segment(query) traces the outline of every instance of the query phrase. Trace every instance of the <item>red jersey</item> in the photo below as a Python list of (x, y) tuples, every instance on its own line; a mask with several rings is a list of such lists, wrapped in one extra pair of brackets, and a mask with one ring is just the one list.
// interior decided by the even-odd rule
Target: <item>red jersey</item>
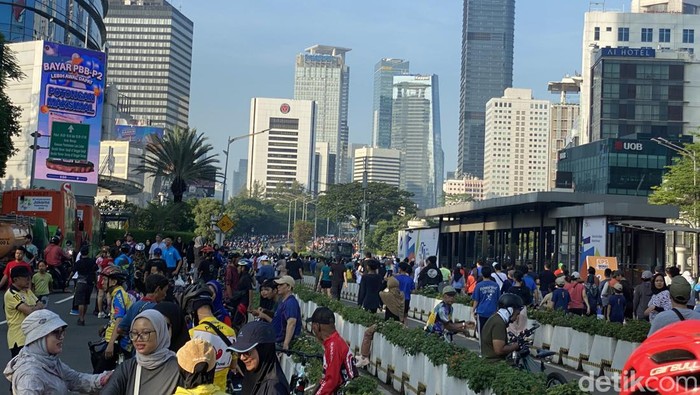
[(3, 272), (3, 275), (7, 276), (8, 280), (8, 290), (12, 283), (12, 279), (10, 275), (11, 271), (14, 267), (23, 266), (24, 266), (28, 268), (30, 273), (30, 277), (31, 277), (32, 271), (31, 266), (27, 263), (23, 261), (18, 261), (14, 260), (14, 261), (9, 262), (6, 266)]
[(324, 349), (323, 368), (323, 376), (320, 382), (316, 395), (331, 395), (336, 393), (341, 386), (358, 375), (357, 369), (354, 364), (354, 357), (347, 344), (336, 330), (332, 335), (323, 342)]
[(44, 256), (46, 263), (50, 266), (60, 266), (63, 260), (70, 259), (64, 252), (60, 246), (53, 244), (49, 244), (44, 251)]

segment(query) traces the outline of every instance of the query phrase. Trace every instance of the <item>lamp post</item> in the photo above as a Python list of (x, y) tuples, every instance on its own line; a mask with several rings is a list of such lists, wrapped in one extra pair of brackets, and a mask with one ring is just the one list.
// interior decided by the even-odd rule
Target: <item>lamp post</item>
[(47, 149), (47, 147), (42, 147), (38, 145), (38, 138), (42, 137), (42, 135), (38, 130), (30, 134), (33, 138), (33, 144), (29, 147), (32, 151), (32, 158), (30, 178), (30, 182), (29, 189), (33, 188), (34, 183), (35, 179), (35, 170), (36, 156), (36, 152), (41, 149)]
[[(696, 241), (694, 244), (694, 274), (697, 274), (698, 266), (698, 241), (699, 243), (697, 230), (698, 226), (697, 219), (697, 174), (698, 170), (697, 165), (697, 157), (695, 152), (671, 142), (664, 138), (660, 137), (655, 137), (650, 140), (666, 148), (676, 152), (691, 159), (693, 166), (693, 220), (691, 221), (694, 231)], [(685, 263), (682, 264), (685, 268)]]
[(230, 150), (230, 146), (233, 142), (237, 141), (259, 134), (270, 131), (272, 129), (268, 128), (260, 131), (234, 137), (229, 137), (227, 143), (227, 149), (223, 151), (226, 157), (225, 161), (224, 178), (223, 182), (222, 199), (222, 210), (225, 203), (226, 193), (227, 175), (229, 154)]

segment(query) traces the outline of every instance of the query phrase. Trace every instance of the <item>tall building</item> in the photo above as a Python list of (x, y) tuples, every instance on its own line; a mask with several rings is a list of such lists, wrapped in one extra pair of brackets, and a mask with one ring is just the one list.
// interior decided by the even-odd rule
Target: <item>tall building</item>
[(333, 162), (333, 167), (329, 169), (330, 173), (329, 178), (333, 184), (346, 181), (347, 167), (348, 139), (349, 135), (348, 120), (349, 77), (350, 70), (345, 61), (345, 54), (352, 49), (323, 45), (314, 45), (296, 56), (294, 99), (301, 100), (313, 100), (317, 103), (316, 126), (316, 143), (325, 142), (329, 143), (329, 163)]
[(515, 0), (464, 0), (463, 15), (459, 126), (458, 169), (462, 175), (470, 174), (482, 178), (484, 173), (484, 157), (485, 107), (487, 102), (494, 97), (500, 97), (505, 89), (512, 86), (514, 38)]
[(390, 148), (391, 142), (391, 132), (393, 77), (397, 75), (409, 74), (409, 62), (403, 59), (383, 58), (375, 65), (374, 74), (374, 91), (373, 114), (373, 125), (372, 146), (380, 148)]
[(379, 182), (388, 184), (393, 186), (400, 187), (401, 161), (401, 151), (395, 149), (362, 147), (355, 150), (352, 182), (363, 182), (363, 173), (367, 171), (367, 182)]
[(315, 116), (317, 109), (314, 101), (306, 100), (276, 99), (268, 98), (254, 98), (251, 100), (250, 127), (250, 134), (270, 129), (266, 132), (257, 134), (249, 137), (247, 180), (246, 184), (250, 190), (257, 183), (263, 186), (267, 192), (273, 190), (281, 184), (289, 186), (295, 181), (303, 185), (307, 189), (312, 190), (314, 159), (314, 144)]
[(570, 94), (576, 95), (580, 92), (580, 88), (582, 80), (580, 76), (570, 77), (567, 76), (560, 81), (548, 83), (548, 89), (551, 93), (560, 94), (560, 102), (550, 104), (550, 113), (549, 160), (548, 184), (550, 190), (556, 189), (556, 176), (559, 151), (563, 150), (568, 144), (574, 140), (573, 136), (579, 134), (580, 114), (580, 105), (570, 100)]
[(108, 76), (112, 84), (116, 85), (120, 93), (131, 98), (131, 114), (134, 118), (150, 125), (162, 127), (172, 131), (175, 127), (188, 128), (193, 37), (193, 22), (165, 0), (109, 0), (109, 11), (106, 22), (109, 51)]
[[(483, 200), (483, 180), (473, 176), (465, 176), (460, 179), (449, 178), (444, 181), (443, 186), (443, 192), (445, 196), (446, 205), (456, 204), (458, 202), (462, 202), (461, 198), (467, 195), (476, 201)], [(455, 196), (456, 198), (454, 203), (451, 202), (450, 195)]]
[(239, 162), (238, 168), (234, 171), (233, 175), (231, 188), (231, 192), (230, 196), (237, 196), (243, 189), (247, 188), (246, 182), (248, 163), (248, 159), (240, 159)]
[(401, 188), (414, 194), (413, 199), (420, 209), (432, 208), (437, 205), (443, 180), (444, 170), (444, 157), (441, 142), (438, 75), (402, 75), (394, 77), (392, 117), (392, 138), (391, 147), (402, 152), (401, 175)]
[(550, 110), (550, 101), (533, 99), (531, 89), (507, 88), (502, 97), (489, 100), (486, 107), (485, 157), (489, 158), (484, 167), (484, 199), (548, 190)]
[(106, 34), (104, 18), (107, 13), (109, 4), (107, 0), (61, 0), (40, 2), (30, 1), (13, 1), (0, 4), (0, 31), (7, 42), (20, 42), (42, 40), (73, 46), (97, 50), (103, 50), (106, 42)]

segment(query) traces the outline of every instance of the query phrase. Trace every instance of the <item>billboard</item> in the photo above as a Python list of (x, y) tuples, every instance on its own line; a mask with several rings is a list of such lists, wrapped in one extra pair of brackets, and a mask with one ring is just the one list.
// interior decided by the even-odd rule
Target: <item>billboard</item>
[(607, 221), (607, 217), (588, 217), (583, 219), (580, 261), (581, 266), (586, 261), (587, 257), (596, 257), (605, 256), (606, 252)]
[(35, 172), (35, 180), (43, 180), (97, 185), (98, 179), (98, 165), (100, 149), (103, 95), (104, 87), (105, 53), (48, 42), (44, 42), (40, 91), (39, 97), (38, 131), (41, 136), (36, 140), (40, 149), (36, 151)]
[(413, 260), (417, 263), (424, 261), (428, 257), (433, 255), (438, 256), (438, 248), (439, 228), (427, 228), (425, 229), (416, 229), (400, 230), (398, 234), (398, 257), (402, 260), (406, 258)]
[(145, 126), (119, 125), (115, 125), (115, 133), (114, 140), (127, 141), (140, 144), (146, 144), (150, 135), (154, 135), (160, 138), (162, 138), (164, 134), (164, 128), (159, 127)]

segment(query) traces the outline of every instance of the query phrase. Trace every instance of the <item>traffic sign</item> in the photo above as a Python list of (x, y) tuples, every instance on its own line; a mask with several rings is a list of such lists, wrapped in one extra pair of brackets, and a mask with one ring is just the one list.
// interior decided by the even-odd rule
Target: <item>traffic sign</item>
[(86, 124), (69, 123), (61, 122), (53, 122), (52, 126), (49, 153), (49, 157), (53, 159), (64, 160), (87, 160), (90, 130), (90, 126)]
[(223, 232), (226, 233), (230, 231), (235, 225), (228, 215), (224, 214), (217, 222), (216, 224), (219, 229)]

